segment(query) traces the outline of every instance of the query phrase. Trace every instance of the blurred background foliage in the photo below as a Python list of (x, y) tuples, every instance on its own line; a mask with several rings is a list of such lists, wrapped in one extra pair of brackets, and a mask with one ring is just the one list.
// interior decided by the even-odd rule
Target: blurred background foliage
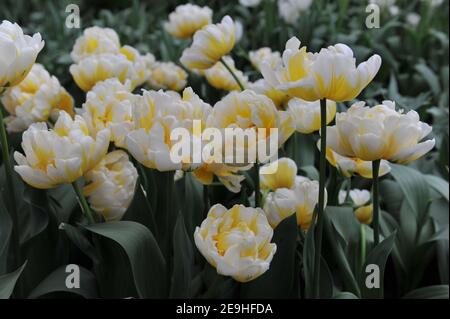
[[(390, 98), (407, 111), (414, 108), (423, 120), (433, 125), (433, 136), (437, 142), (434, 150), (408, 167), (393, 165), (393, 171), (381, 181), (382, 234), (385, 240), (377, 255), (367, 256), (386, 266), (385, 296), (416, 298), (448, 296), (448, 238), (449, 42), (448, 0), (435, 9), (431, 7), (428, 0), (398, 0), (399, 12), (394, 16), (386, 8), (381, 10), (380, 29), (369, 29), (365, 26), (367, 1), (347, 0), (336, 1), (315, 0), (309, 10), (302, 13), (295, 23), (289, 24), (279, 17), (276, 0), (263, 0), (259, 7), (249, 8), (238, 5), (238, 1), (198, 0), (194, 4), (207, 5), (213, 9), (215, 23), (227, 14), (243, 24), (243, 34), (232, 53), (238, 67), (254, 81), (261, 76), (250, 66), (247, 52), (266, 46), (282, 52), (288, 39), (295, 34), (311, 52), (342, 41), (353, 49), (358, 63), (376, 52), (383, 57), (382, 67), (375, 79), (358, 98), (372, 105)], [(77, 293), (85, 297), (167, 297), (294, 297), (307, 296), (305, 281), (311, 243), (300, 234), (292, 218), (286, 219), (275, 231), (274, 240), (279, 247), (269, 272), (249, 284), (238, 286), (231, 279), (218, 276), (197, 252), (191, 235), (204, 218), (201, 185), (187, 173), (184, 182), (178, 182), (174, 190), (183, 213), (172, 216), (173, 238), (173, 263), (164, 264), (154, 243), (152, 217), (148, 212), (142, 192), (138, 190), (123, 222), (113, 225), (107, 223), (86, 227), (75, 227), (83, 218), (69, 185), (46, 191), (33, 189), (16, 180), (16, 193), (21, 195), (21, 243), (28, 261), (16, 291), (17, 295), (38, 297), (64, 294), (66, 289), (60, 286), (66, 275), (61, 265), (72, 263), (83, 265), (82, 275), (86, 289)], [(152, 52), (158, 60), (178, 62), (182, 50), (191, 42), (172, 38), (161, 25), (176, 6), (188, 2), (179, 0), (162, 1), (76, 0), (47, 1), (37, 0), (0, 0), (0, 18), (17, 22), (28, 33), (40, 32), (46, 44), (38, 59), (74, 95), (78, 108), (84, 101), (86, 95), (77, 88), (68, 71), (71, 62), (70, 53), (75, 40), (86, 28), (94, 25), (113, 28), (119, 34), (122, 44), (134, 45), (141, 53)], [(372, 228), (358, 223), (350, 207), (335, 207), (338, 190), (348, 182), (337, 176), (336, 170), (330, 167), (328, 185), (329, 203), (324, 252), (323, 297), (347, 298), (360, 297), (379, 297), (364, 289), (362, 270), (359, 258), (361, 228), (366, 230), (368, 245), (372, 240)], [(282, 154), (296, 160), (300, 173), (317, 180), (317, 135), (297, 135), (284, 146)], [(226, 93), (212, 88), (195, 74), (189, 74), (189, 83), (200, 96), (212, 104)], [(230, 193), (224, 187), (216, 186), (210, 190), (211, 203), (220, 202), (228, 207), (241, 201), (240, 195)], [(66, 7), (70, 2), (80, 6), (81, 29), (65, 28)], [(157, 173), (147, 172), (152, 203), (167, 197)], [(152, 252), (144, 257), (132, 254), (133, 247), (126, 246), (126, 242), (143, 243), (147, 244), (141, 249)], [(0, 257), (10, 228), (8, 218), (0, 222), (4, 232), (0, 232)], [(350, 187), (370, 189), (370, 181), (354, 176)], [(407, 22), (407, 16), (412, 13), (420, 14), (420, 23), (414, 26)], [(250, 194), (253, 188), (251, 176), (247, 176), (244, 189)], [(22, 269), (0, 280), (16, 281)], [(20, 135), (11, 137), (14, 148), (20, 149)], [(338, 105), (341, 111), (350, 106), (349, 102)], [(0, 274), (5, 274), (3, 262), (0, 258)], [(142, 265), (153, 267), (151, 271), (143, 271)], [(119, 282), (107, 278), (129, 278)], [(5, 210), (0, 201), (0, 218)], [(0, 169), (0, 185), (5, 177)], [(156, 288), (149, 286), (149, 281), (157, 284)], [(170, 280), (173, 275), (169, 290), (166, 279)], [(160, 274), (165, 268), (168, 277)], [(66, 225), (57, 231), (61, 222)], [(301, 147), (291, 147), (297, 142)]]

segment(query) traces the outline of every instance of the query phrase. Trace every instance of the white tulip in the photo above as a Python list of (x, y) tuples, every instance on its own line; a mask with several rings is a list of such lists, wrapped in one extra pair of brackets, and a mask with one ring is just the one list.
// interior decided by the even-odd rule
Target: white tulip
[(107, 151), (109, 144), (110, 135), (108, 130), (104, 130), (97, 133), (95, 137), (90, 136), (86, 123), (80, 116), (76, 116), (74, 121), (66, 112), (62, 111), (55, 125), (54, 129), (48, 130), (46, 123), (34, 123), (23, 133), (21, 145), (25, 155), (18, 152), (13, 153), (16, 163), (15, 169), (25, 182), (36, 188), (46, 189), (55, 187), (61, 184), (69, 183), (73, 182), (83, 175), (83, 173), (91, 169), (103, 158)]
[(353, 104), (347, 112), (336, 114), (336, 126), (327, 127), (327, 135), (329, 136), (328, 145), (331, 149), (342, 156), (359, 158), (365, 161), (372, 161), (382, 159), (400, 163), (409, 163), (419, 158), (431, 150), (435, 144), (435, 139), (419, 142), (432, 131), (432, 126), (420, 121), (419, 115), (413, 110), (405, 114), (395, 111), (395, 102), (389, 101), (384, 101), (383, 104), (372, 107), (367, 107), (364, 102), (360, 102)]
[(24, 35), (23, 31), (18, 24), (4, 20), (0, 25), (0, 95), (9, 87), (17, 85), (26, 77), (32, 66), (35, 62), (38, 54), (42, 49), (44, 44), (39, 33), (35, 33), (32, 37), (28, 35)]
[(169, 14), (169, 21), (164, 24), (165, 30), (175, 37), (182, 39), (187, 39), (191, 38), (194, 33), (206, 25), (210, 24), (212, 20), (212, 11), (208, 6), (202, 7), (187, 3), (189, 4), (180, 5), (176, 7), (175, 11)]
[(240, 282), (248, 282), (260, 276), (268, 270), (272, 259), (276, 251), (276, 245), (270, 242), (273, 236), (273, 231), (261, 208), (256, 208), (246, 207), (242, 205), (236, 205), (228, 210), (220, 204), (216, 204), (210, 210), (206, 219), (202, 222), (201, 226), (196, 228), (194, 235), (195, 243), (200, 252), (207, 260), (211, 265), (217, 269), (217, 273), (226, 276), (230, 276)]
[(129, 159), (125, 152), (118, 150), (107, 154), (98, 165), (84, 175), (88, 183), (83, 190), (84, 195), (88, 197), (89, 204), (96, 212), (100, 214), (108, 221), (120, 220), (123, 216), (131, 203), (134, 196), (138, 174), (136, 169)]

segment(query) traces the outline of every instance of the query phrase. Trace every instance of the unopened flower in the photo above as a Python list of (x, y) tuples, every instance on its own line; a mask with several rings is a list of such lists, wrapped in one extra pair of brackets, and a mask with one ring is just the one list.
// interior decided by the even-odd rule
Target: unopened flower
[(0, 95), (9, 87), (15, 86), (25, 78), (35, 62), (38, 54), (44, 46), (44, 41), (41, 40), (41, 36), (38, 32), (32, 36), (24, 35), (23, 31), (18, 24), (4, 20), (0, 25)]
[[(320, 130), (321, 121), (320, 108), (320, 100), (310, 102), (297, 98), (293, 98), (289, 100), (287, 110), (293, 118), (294, 122), (296, 126), (296, 130), (301, 133), (306, 134), (312, 133)], [(326, 102), (326, 124), (328, 124), (334, 119), (336, 112), (336, 102), (328, 100)]]
[(129, 159), (127, 154), (123, 151), (119, 150), (107, 154), (95, 167), (84, 175), (88, 183), (83, 190), (84, 195), (88, 197), (89, 204), (96, 212), (100, 214), (108, 221), (120, 220), (123, 216), (128, 208), (133, 198), (138, 176), (136, 169)]
[(15, 170), (22, 178), (27, 183), (36, 188), (44, 189), (56, 187), (61, 184), (70, 183), (81, 177), (83, 173), (91, 169), (103, 158), (107, 151), (110, 137), (108, 129), (99, 132), (94, 136), (89, 136), (89, 131), (85, 122), (80, 116), (75, 116), (74, 120), (66, 113), (62, 111), (53, 129), (48, 129), (46, 123), (34, 123), (23, 133), (21, 145), (25, 155), (18, 152), (14, 152), (14, 158), (18, 165), (15, 166)]
[(312, 3), (312, 0), (278, 0), (278, 10), (280, 15), (287, 23), (294, 24), (299, 17), (301, 12), (308, 10)]
[(210, 24), (205, 26), (194, 34), (192, 45), (183, 51), (180, 61), (183, 65), (189, 69), (207, 69), (211, 67), (225, 55), (231, 51), (235, 43), (235, 26), (233, 21), (229, 16), (225, 16), (219, 24)]
[[(354, 189), (350, 190), (348, 194), (352, 202), (352, 206), (356, 209), (354, 210), (356, 218), (362, 223), (367, 224), (371, 224), (373, 215), (373, 206), (370, 202), (370, 192), (367, 190)], [(342, 204), (344, 203), (347, 197), (347, 192), (342, 190), (339, 193), (339, 203)]]
[(78, 37), (74, 45), (71, 53), (71, 57), (74, 62), (80, 62), (84, 58), (91, 55), (96, 55), (106, 53), (110, 53), (115, 54), (119, 52), (120, 46), (120, 42), (119, 37), (116, 32), (112, 29), (108, 28), (103, 28), (94, 26), (88, 28), (84, 30), (82, 35)]
[[(205, 124), (211, 110), (211, 106), (200, 99), (189, 87), (184, 90), (182, 98), (176, 94), (160, 91), (145, 91), (142, 97), (136, 104), (133, 109), (134, 126), (130, 132), (126, 135), (125, 142), (125, 146), (135, 159), (147, 167), (156, 169), (160, 171), (170, 171), (180, 169), (188, 170), (196, 167), (197, 163), (193, 163), (192, 156), (188, 158), (183, 158), (181, 162), (173, 162), (171, 156), (172, 148), (177, 142), (171, 140), (170, 136), (172, 131), (177, 128), (184, 128), (190, 132), (193, 138), (201, 138), (201, 136), (196, 136), (193, 130), (193, 121), (198, 120)], [(200, 127), (200, 133), (204, 127)]]
[(265, 165), (260, 168), (260, 184), (261, 190), (270, 190), (274, 191), (280, 188), (294, 188), (297, 172), (297, 166), (293, 160), (289, 158), (285, 157), (279, 159), (276, 161)]
[[(204, 75), (209, 84), (215, 88), (230, 91), (237, 90), (241, 90), (239, 85), (229, 71), (225, 67), (221, 62), (217, 62), (214, 66), (204, 71)], [(245, 87), (248, 82), (248, 77), (244, 75), (242, 71), (236, 69), (234, 61), (230, 56), (224, 56), (223, 58), (227, 64)]]
[(367, 60), (356, 67), (353, 51), (346, 44), (338, 44), (321, 49), (319, 53), (311, 53), (306, 51), (306, 47), (300, 48), (300, 42), (295, 36), (286, 42), (286, 48), (282, 55), (283, 64), (273, 69), (267, 64), (263, 62), (262, 69), (262, 74), (267, 81), (278, 89), (284, 90), (291, 96), (300, 98), (307, 101), (314, 101), (322, 99), (328, 99), (337, 102), (349, 101), (357, 97), (362, 90), (370, 83), (380, 68), (381, 62), (380, 56), (374, 55)]
[(39, 122), (45, 122), (50, 119), (56, 120), (60, 110), (64, 110), (73, 116), (73, 99), (69, 93), (61, 86), (57, 78), (50, 75), (42, 65), (38, 64), (34, 64), (31, 70), (22, 82), (15, 86), (8, 89), (1, 97), (1, 101), (5, 108), (11, 116), (5, 119), (8, 131), (15, 132), (20, 132), (26, 130), (32, 123)]
[(241, 205), (236, 205), (228, 210), (220, 204), (216, 204), (210, 210), (206, 219), (202, 222), (201, 226), (196, 228), (194, 236), (195, 243), (200, 252), (207, 260), (211, 265), (217, 269), (218, 274), (229, 276), (240, 282), (248, 282), (260, 276), (268, 270), (272, 259), (276, 251), (276, 245), (271, 242), (273, 235), (273, 231), (268, 222), (263, 212), (260, 208), (252, 208)]
[(359, 102), (352, 105), (347, 112), (336, 114), (336, 125), (327, 128), (327, 135), (329, 136), (328, 145), (335, 152), (347, 157), (356, 157), (366, 161), (373, 161), (382, 159), (400, 163), (409, 163), (419, 158), (428, 152), (435, 146), (435, 139), (428, 140), (421, 142), (432, 130), (431, 126), (421, 121), (417, 112), (413, 110), (405, 114), (395, 110), (395, 103), (391, 101), (385, 101), (381, 104), (373, 107), (367, 107), (364, 102)]
[[(301, 176), (297, 176), (294, 187), (290, 189), (288, 188), (280, 188), (273, 192), (269, 193), (265, 200), (264, 211), (271, 226), (275, 228), (283, 219), (295, 213), (298, 226), (303, 230), (307, 230), (311, 223), (315, 207), (318, 203), (319, 185), (318, 181), (313, 181)], [(327, 193), (325, 189), (325, 207), (327, 200)]]
[(264, 47), (254, 51), (250, 51), (249, 53), (249, 57), (250, 61), (255, 68), (259, 71), (261, 71), (261, 67), (262, 63), (268, 63), (271, 68), (275, 68), (278, 65), (282, 63), (280, 52), (276, 51), (272, 51), (269, 47)]
[[(267, 162), (294, 131), (294, 125), (291, 117), (287, 112), (281, 111), (277, 111), (272, 101), (268, 97), (258, 94), (251, 90), (245, 90), (241, 92), (232, 91), (220, 101), (215, 104), (211, 115), (208, 119), (208, 126), (223, 129), (228, 128), (241, 129), (243, 135), (253, 134), (255, 138), (247, 139), (247, 142), (242, 145), (238, 143), (228, 144), (231, 141), (224, 140), (228, 146), (233, 148), (236, 154), (233, 159), (242, 159), (246, 158), (246, 163), (252, 163), (257, 160), (261, 163)], [(233, 163), (232, 159), (225, 158), (225, 163)], [(266, 152), (269, 147), (269, 153)]]
[(166, 89), (176, 91), (180, 91), (186, 86), (188, 74), (179, 66), (172, 62), (159, 62), (155, 63), (148, 81), (151, 86), (156, 89)]
[(270, 84), (264, 79), (260, 79), (255, 82), (249, 85), (249, 89), (255, 91), (256, 93), (265, 95), (271, 99), (275, 105), (278, 110), (285, 110), (288, 102), (291, 98), (286, 92), (277, 89)]
[(164, 24), (165, 29), (173, 36), (177, 38), (183, 39), (187, 39), (191, 38), (194, 33), (199, 30), (206, 25), (210, 24), (212, 19), (212, 11), (208, 6), (202, 7), (187, 3), (189, 4), (180, 5), (176, 7), (175, 11), (169, 14), (169, 21)]
[(83, 105), (80, 114), (85, 120), (91, 134), (95, 134), (101, 130), (108, 129), (111, 131), (111, 140), (119, 147), (124, 147), (124, 143), (125, 135), (130, 131), (134, 124), (133, 117), (133, 104), (138, 97), (131, 93), (131, 83), (127, 80), (124, 85), (117, 78), (112, 78), (97, 83), (92, 90), (87, 93), (86, 101)]

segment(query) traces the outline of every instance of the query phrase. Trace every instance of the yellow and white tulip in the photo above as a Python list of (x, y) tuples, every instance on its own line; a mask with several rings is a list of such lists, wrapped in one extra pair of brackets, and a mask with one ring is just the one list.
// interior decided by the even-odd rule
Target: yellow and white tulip
[(276, 191), (277, 189), (284, 188), (290, 189), (295, 187), (295, 184), (297, 172), (297, 166), (295, 162), (289, 158), (286, 157), (278, 159), (278, 160), (260, 167), (260, 190), (267, 190)]
[(21, 132), (27, 129), (32, 123), (39, 122), (45, 122), (50, 119), (56, 120), (60, 110), (64, 110), (73, 116), (73, 106), (74, 102), (71, 96), (60, 84), (57, 78), (50, 75), (46, 69), (40, 64), (34, 64), (25, 79), (17, 85), (8, 89), (1, 97), (1, 101), (10, 116), (5, 119), (7, 126), (7, 130), (11, 132)]
[(194, 33), (199, 30), (206, 25), (211, 24), (212, 18), (212, 10), (206, 6), (202, 7), (187, 3), (189, 4), (180, 5), (176, 7), (175, 11), (169, 14), (169, 20), (164, 25), (165, 30), (173, 36), (177, 38), (183, 39), (187, 39), (191, 38)]
[(151, 74), (149, 77), (148, 82), (152, 88), (157, 89), (163, 89), (167, 90), (180, 91), (186, 86), (188, 74), (179, 66), (172, 62), (158, 62), (153, 66)]
[(278, 66), (273, 69), (269, 64), (263, 63), (261, 72), (267, 81), (278, 89), (286, 91), (291, 96), (300, 98), (307, 101), (314, 101), (322, 99), (328, 99), (337, 102), (349, 101), (357, 97), (362, 90), (370, 83), (377, 73), (381, 65), (381, 59), (379, 55), (374, 55), (364, 62), (356, 66), (355, 59), (353, 55), (353, 51), (345, 44), (338, 44), (321, 49), (319, 53), (315, 53), (307, 52), (305, 47), (300, 48), (300, 42), (295, 36), (287, 41), (285, 50), (282, 56), (283, 64)]
[(87, 197), (90, 205), (95, 211), (103, 216), (106, 221), (111, 221), (120, 220), (123, 216), (128, 208), (134, 196), (138, 174), (136, 169), (129, 159), (127, 154), (123, 151), (119, 150), (107, 154), (95, 167), (84, 175), (88, 183), (83, 190), (84, 195)]
[[(227, 90), (225, 91), (241, 90), (239, 85), (230, 73), (221, 62), (217, 62), (214, 66), (204, 71), (204, 75), (209, 84), (214, 87), (218, 89)], [(230, 56), (224, 56), (223, 58), (234, 74), (236, 75), (243, 86), (246, 87), (248, 83), (248, 77), (244, 75), (242, 71), (236, 69), (234, 61)]]
[(125, 136), (125, 146), (135, 159), (147, 167), (156, 169), (160, 171), (169, 171), (182, 169), (189, 170), (194, 168), (199, 165), (193, 163), (192, 157), (183, 159), (182, 162), (174, 162), (171, 158), (171, 150), (176, 141), (171, 141), (170, 136), (172, 131), (177, 128), (185, 128), (190, 132), (193, 138), (202, 138), (193, 132), (193, 120), (199, 120), (206, 125), (206, 120), (211, 110), (211, 106), (200, 99), (189, 87), (184, 90), (182, 98), (176, 94), (160, 91), (144, 91), (142, 98), (138, 101), (133, 109), (134, 126), (130, 132)]
[(201, 70), (210, 68), (224, 56), (230, 52), (233, 48), (235, 43), (235, 25), (233, 21), (229, 16), (225, 16), (219, 24), (210, 24), (205, 26), (194, 34), (192, 45), (183, 51), (180, 61), (183, 65), (189, 69), (199, 69)]
[(111, 139), (117, 147), (124, 147), (124, 140), (126, 135), (132, 128), (134, 124), (133, 115), (133, 105), (138, 98), (137, 96), (132, 94), (131, 83), (127, 80), (124, 85), (117, 78), (112, 78), (97, 83), (92, 90), (87, 93), (86, 101), (79, 112), (86, 122), (91, 134), (97, 134), (100, 130), (109, 129), (111, 133)]
[(121, 47), (119, 37), (115, 30), (108, 28), (103, 28), (94, 26), (92, 27), (86, 28), (81, 36), (77, 38), (72, 50), (71, 55), (72, 60), (77, 63), (81, 61), (82, 59), (92, 55), (97, 55), (107, 53), (118, 54)]
[(4, 20), (0, 25), (0, 95), (8, 88), (17, 85), (25, 78), (35, 62), (38, 54), (42, 49), (44, 44), (39, 33), (35, 33), (32, 37), (24, 34), (20, 26), (16, 23), (12, 23), (6, 20)]
[[(353, 205), (356, 218), (362, 223), (365, 224), (370, 225), (372, 221), (373, 215), (373, 206), (370, 202), (371, 196), (370, 192), (367, 190), (354, 189), (349, 191), (349, 196), (351, 200)], [(345, 202), (347, 195), (346, 191), (341, 190), (339, 193), (339, 203), (342, 204)]]
[(435, 139), (428, 140), (421, 142), (432, 130), (431, 126), (421, 121), (417, 112), (413, 110), (405, 114), (401, 111), (399, 112), (395, 110), (395, 103), (392, 101), (384, 101), (382, 104), (371, 107), (367, 107), (364, 102), (359, 102), (352, 105), (347, 112), (336, 114), (336, 125), (327, 128), (327, 134), (329, 137), (328, 144), (331, 149), (342, 156), (352, 157), (356, 157), (366, 161), (373, 161), (382, 159), (400, 163), (409, 163), (419, 158), (428, 152), (435, 146)]
[(202, 222), (201, 226), (196, 228), (194, 235), (195, 243), (200, 252), (212, 266), (217, 269), (217, 273), (226, 276), (232, 276), (236, 281), (243, 282), (247, 282), (255, 279), (260, 276), (268, 270), (273, 257), (276, 251), (276, 245), (271, 242), (273, 235), (273, 230), (269, 224), (261, 208), (252, 208), (241, 205), (235, 205), (229, 210), (220, 204), (216, 204), (210, 210), (206, 219)]
[(286, 92), (277, 89), (270, 84), (264, 79), (260, 79), (255, 82), (249, 85), (249, 89), (255, 91), (256, 93), (265, 95), (271, 99), (275, 105), (278, 110), (285, 110), (288, 102), (291, 98)]
[[(354, 158), (342, 156), (335, 152), (328, 146), (326, 156), (327, 160), (330, 164), (338, 169), (338, 170), (344, 177), (349, 178), (356, 174), (368, 179), (373, 179), (372, 170), (372, 162), (368, 161), (364, 161), (358, 158)], [(391, 169), (388, 161), (384, 160), (380, 160), (380, 165), (379, 172), (378, 176), (380, 177), (385, 175), (389, 173)], [(317, 144), (320, 150), (320, 140)]]
[[(316, 101), (310, 102), (303, 100), (299, 98), (293, 98), (289, 100), (287, 110), (291, 115), (293, 119), (296, 126), (296, 130), (301, 133), (305, 134), (309, 134), (320, 130), (321, 121), (320, 108), (320, 100)], [(334, 119), (336, 112), (336, 102), (327, 99), (326, 104), (326, 124), (328, 124)]]
[[(251, 90), (245, 90), (241, 92), (232, 91), (220, 101), (215, 104), (211, 115), (208, 119), (208, 127), (213, 127), (221, 129), (230, 128), (241, 128), (244, 134), (248, 132), (253, 131), (256, 137), (256, 141), (250, 140), (242, 146), (237, 144), (229, 145), (235, 148), (236, 158), (247, 157), (248, 163), (254, 162), (257, 160), (261, 163), (267, 162), (274, 154), (266, 154), (261, 158), (256, 150), (261, 149), (265, 149), (268, 144), (270, 147), (270, 153), (274, 151), (272, 146), (280, 147), (289, 137), (294, 131), (294, 125), (291, 117), (286, 111), (278, 111), (272, 101), (264, 95), (258, 94)], [(277, 129), (278, 139), (271, 138), (272, 129)], [(225, 163), (233, 163), (232, 159), (225, 158)], [(259, 134), (260, 129), (265, 129), (265, 134)], [(256, 155), (258, 158), (251, 158)]]
[(282, 63), (282, 58), (281, 60), (280, 52), (276, 51), (272, 51), (269, 47), (264, 47), (257, 50), (249, 52), (249, 58), (251, 63), (256, 70), (261, 71), (261, 67), (262, 63), (266, 63), (272, 68), (274, 68), (278, 65)]
[(25, 155), (18, 152), (14, 152), (14, 158), (18, 165), (15, 166), (15, 170), (22, 178), (27, 183), (36, 188), (44, 189), (56, 187), (61, 184), (70, 183), (81, 177), (83, 173), (91, 169), (103, 158), (107, 151), (109, 144), (110, 135), (108, 130), (103, 130), (97, 133), (94, 137), (89, 135), (88, 127), (82, 117), (78, 116), (73, 120), (66, 112), (62, 111), (53, 129), (48, 129), (46, 123), (34, 123), (23, 133), (22, 142), (22, 148)]

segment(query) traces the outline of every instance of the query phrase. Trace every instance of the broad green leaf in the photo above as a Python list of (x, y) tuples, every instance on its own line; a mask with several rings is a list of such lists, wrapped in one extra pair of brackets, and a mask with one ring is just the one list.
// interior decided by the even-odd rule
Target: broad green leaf
[(448, 203), (449, 199), (449, 183), (443, 179), (437, 176), (431, 175), (425, 175), (425, 178), (429, 186), (431, 187), (441, 194), (447, 201)]
[(303, 265), (305, 284), (305, 294), (304, 292), (306, 298), (312, 298), (313, 296), (314, 269), (315, 244), (315, 228), (313, 224), (308, 230), (306, 234), (303, 249)]
[(171, 297), (178, 298), (189, 298), (190, 286), (194, 273), (194, 254), (191, 240), (186, 230), (183, 216), (180, 214), (174, 229), (174, 237), (173, 241), (174, 245), (173, 272), (170, 294)]
[(430, 198), (430, 195), (427, 182), (424, 175), (418, 171), (412, 168), (402, 165), (395, 164), (391, 164), (391, 174), (399, 184), (410, 207), (415, 214), (416, 218), (418, 222), (422, 220), (425, 217)]
[[(69, 224), (62, 223), (59, 225), (59, 229), (64, 231), (72, 243), (77, 247), (96, 264), (100, 262), (99, 261), (95, 251), (95, 249), (83, 233), (82, 229), (77, 228)], [(86, 232), (86, 230), (83, 231)]]
[[(113, 241), (119, 245), (118, 249), (123, 249), (128, 259), (137, 293), (140, 298), (152, 298), (163, 297), (167, 295), (166, 278), (166, 264), (163, 256), (151, 232), (144, 226), (138, 223), (129, 221), (120, 221), (116, 222), (110, 222), (85, 226), (89, 231)], [(114, 267), (114, 265), (102, 265), (105, 267)]]
[(5, 257), (4, 258), (0, 260), (0, 272), (2, 269), (2, 263), (4, 260), (6, 264), (6, 257), (8, 244), (9, 240), (12, 230), (12, 224), (11, 219), (3, 201), (2, 195), (0, 192), (0, 257), (1, 259), (3, 255)]
[(292, 296), (293, 288), (296, 250), (296, 243), (298, 228), (295, 213), (284, 220), (275, 228), (274, 233), (273, 241), (277, 246), (277, 250), (270, 265), (269, 270), (258, 278), (250, 282), (241, 285), (241, 297), (248, 298), (287, 298)]
[[(360, 286), (363, 298), (383, 298), (384, 294), (384, 273), (387, 260), (390, 254), (393, 247), (395, 241), (396, 233), (394, 233), (384, 240), (372, 249), (368, 255), (360, 276), (361, 279)], [(368, 274), (366, 272), (366, 267), (371, 264), (377, 265), (379, 268), (379, 276), (380, 284), (379, 288), (368, 288), (365, 281)]]
[(0, 299), (9, 299), (11, 295), (12, 294), (17, 281), (19, 278), (23, 270), (26, 266), (28, 261), (24, 261), (26, 262), (19, 268), (13, 272), (0, 276)]
[(84, 298), (89, 299), (98, 297), (97, 285), (95, 276), (90, 271), (83, 267), (79, 266), (79, 287), (69, 288), (66, 284), (66, 280), (72, 272), (66, 270), (67, 265), (64, 265), (55, 270), (51, 273), (30, 293), (28, 298), (33, 299), (40, 298), (44, 298), (55, 293), (66, 293), (75, 294)]
[(431, 89), (434, 95), (437, 96), (441, 93), (441, 88), (439, 80), (437, 76), (432, 69), (425, 64), (421, 63), (422, 64), (417, 64), (415, 67), (416, 71), (420, 73), (427, 82)]
[(333, 299), (360, 299), (352, 293), (351, 292), (347, 292), (343, 291), (345, 292), (340, 292), (336, 293), (333, 297)]
[(408, 299), (449, 299), (449, 286), (447, 285), (433, 285), (435, 286), (430, 286), (419, 288), (410, 292), (406, 294), (403, 298)]

